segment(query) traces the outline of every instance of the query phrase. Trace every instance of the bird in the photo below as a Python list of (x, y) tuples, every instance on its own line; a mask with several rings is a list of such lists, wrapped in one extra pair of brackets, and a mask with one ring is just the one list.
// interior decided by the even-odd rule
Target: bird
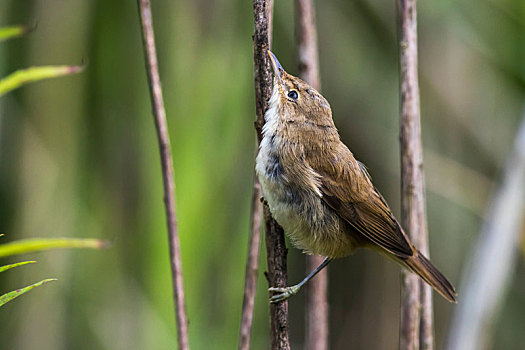
[(389, 207), (386, 201), (373, 184), (367, 168), (359, 161), (342, 141), (333, 120), (330, 104), (321, 94), (307, 83), (285, 71), (274, 54), (268, 51), (274, 75), (272, 91), (262, 130), (262, 137), (256, 159), (256, 173), (261, 185), (263, 198), (273, 217), (282, 228), (294, 246), (306, 253), (324, 256), (323, 262), (298, 284), (284, 288), (270, 287), (270, 303), (276, 303), (286, 300), (297, 293), (305, 284), (334, 259), (349, 256), (358, 248), (370, 248), (389, 258), (420, 277), (449, 302), (457, 303), (457, 294), (453, 286), (441, 272), (413, 245)]

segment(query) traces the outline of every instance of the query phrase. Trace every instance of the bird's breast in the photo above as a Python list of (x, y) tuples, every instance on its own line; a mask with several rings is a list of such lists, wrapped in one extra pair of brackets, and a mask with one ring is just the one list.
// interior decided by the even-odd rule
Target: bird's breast
[[(308, 175), (308, 171), (299, 171), (291, 168), (290, 159), (284, 159), (282, 149), (289, 147), (279, 135), (266, 129), (256, 160), (256, 171), (261, 185), (264, 198), (268, 205), (273, 216), (298, 248), (310, 253), (333, 257), (339, 257), (349, 255), (356, 246), (350, 235), (345, 232), (347, 225), (335, 212), (324, 203), (317, 187), (309, 185), (304, 185), (314, 180), (301, 178)], [(306, 166), (303, 164), (294, 164), (298, 166)]]

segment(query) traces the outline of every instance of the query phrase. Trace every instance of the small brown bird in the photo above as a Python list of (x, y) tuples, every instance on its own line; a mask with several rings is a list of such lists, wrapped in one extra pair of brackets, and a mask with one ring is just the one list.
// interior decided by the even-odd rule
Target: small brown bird
[(297, 285), (285, 288), (270, 288), (270, 291), (279, 293), (270, 298), (271, 302), (283, 301), (297, 293), (302, 286), (333, 259), (348, 256), (358, 247), (372, 248), (414, 272), (446, 299), (455, 303), (457, 294), (449, 281), (412, 245), (384, 199), (374, 186), (364, 165), (355, 159), (351, 151), (342, 143), (333, 121), (330, 105), (322, 95), (302, 80), (285, 72), (273, 53), (269, 52), (275, 76), (273, 91), (265, 117), (262, 140), (256, 162), (256, 169), (262, 188), (263, 195), (268, 204), (272, 214), (296, 247), (309, 254), (318, 254), (326, 257), (322, 264)]

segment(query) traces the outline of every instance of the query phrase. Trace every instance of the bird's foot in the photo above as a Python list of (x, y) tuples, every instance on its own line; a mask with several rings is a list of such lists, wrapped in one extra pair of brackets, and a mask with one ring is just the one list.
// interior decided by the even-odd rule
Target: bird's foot
[(276, 303), (284, 301), (288, 299), (294, 295), (300, 290), (301, 286), (299, 285), (295, 285), (293, 286), (282, 288), (274, 287), (268, 288), (269, 292), (275, 292), (280, 293), (270, 297), (270, 303)]

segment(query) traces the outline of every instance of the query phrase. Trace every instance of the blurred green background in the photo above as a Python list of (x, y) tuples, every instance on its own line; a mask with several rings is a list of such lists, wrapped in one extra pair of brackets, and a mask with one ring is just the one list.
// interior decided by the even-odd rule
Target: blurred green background
[[(24, 237), (98, 237), (112, 242), (112, 249), (100, 251), (58, 251), (31, 255), (39, 264), (5, 273), (0, 278), (0, 291), (11, 290), (50, 276), (60, 281), (37, 289), (0, 309), (0, 348), (10, 349), (170, 349), (176, 344), (160, 167), (144, 67), (136, 1), (0, 0), (0, 25), (38, 24), (32, 34), (0, 44), (0, 77), (22, 67), (46, 64), (88, 64), (82, 74), (33, 84), (0, 99), (0, 228), (5, 242)], [(237, 345), (249, 224), (249, 214), (255, 149), (252, 45), (253, 17), (251, 0), (191, 1), (153, 0), (153, 12), (161, 73), (173, 149), (177, 188), (176, 192), (191, 346), (195, 349), (232, 349)], [(420, 77), (424, 151), (432, 261), (458, 286), (465, 261), (478, 236), (483, 214), (522, 115), (525, 101), (525, 3), (521, 0), (419, 1)], [(317, 3), (322, 91), (330, 102), (343, 140), (365, 165), (395, 212), (399, 214), (398, 73), (394, 1), (366, 0), (327, 0)], [(331, 349), (395, 349), (398, 343), (399, 293), (399, 268), (378, 255), (365, 251), (330, 265)], [(495, 330), (494, 349), (522, 349), (525, 320), (525, 267), (521, 259)], [(276, 1), (273, 49), (288, 72), (297, 74), (293, 1)], [(268, 348), (268, 310), (263, 246), (252, 342), (254, 350)], [(290, 301), (291, 346), (302, 349), (304, 336), (304, 294)], [(454, 307), (435, 294), (436, 344), (442, 348)], [(289, 249), (289, 280), (294, 283), (304, 276), (304, 257), (298, 250)]]

